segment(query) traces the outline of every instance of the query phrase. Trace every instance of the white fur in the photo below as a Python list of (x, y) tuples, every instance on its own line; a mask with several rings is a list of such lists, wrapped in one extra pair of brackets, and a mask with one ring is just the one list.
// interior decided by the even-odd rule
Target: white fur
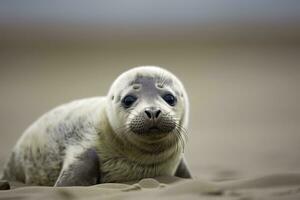
[[(145, 141), (139, 139), (137, 135), (131, 134), (125, 136), (121, 134), (123, 125), (130, 117), (118, 106), (112, 102), (112, 97), (117, 98), (118, 94), (126, 89), (128, 83), (133, 80), (136, 74), (140, 73), (144, 75), (163, 74), (171, 78), (182, 93), (182, 96), (176, 109), (170, 110), (165, 104), (157, 102), (162, 108), (176, 114), (183, 116), (182, 123), (183, 128), (187, 128), (189, 107), (188, 100), (185, 90), (181, 82), (171, 73), (158, 67), (149, 66), (135, 68), (123, 73), (113, 83), (106, 97), (98, 97), (79, 100), (57, 107), (44, 115), (31, 125), (24, 133), (14, 148), (14, 153), (17, 155), (14, 161), (15, 165), (10, 167), (21, 167), (25, 177), (25, 182), (43, 185), (53, 185), (59, 174), (62, 169), (68, 169), (68, 166), (76, 160), (76, 155), (78, 155), (88, 148), (92, 147), (96, 147), (98, 153), (101, 161), (101, 171), (106, 174), (103, 178), (103, 182), (116, 182), (125, 181), (161, 175), (173, 175), (182, 157), (183, 146), (179, 144), (159, 154), (144, 154), (143, 152), (137, 151), (134, 145), (145, 145), (145, 150), (147, 147)], [(72, 128), (77, 122), (82, 122), (84, 127), (81, 139), (75, 139), (71, 136), (65, 139), (68, 128)], [(65, 154), (61, 154), (59, 149), (62, 145), (66, 145)], [(45, 175), (50, 172), (53, 173), (53, 180), (47, 179)], [(8, 165), (6, 174), (13, 176)], [(32, 158), (28, 159), (27, 151), (30, 151)], [(143, 102), (137, 109), (147, 106)], [(64, 128), (61, 134), (59, 128)], [(43, 161), (38, 157), (43, 156)], [(165, 138), (166, 141), (172, 138)], [(47, 160), (47, 156), (52, 158)], [(129, 140), (131, 143), (124, 142)], [(162, 163), (157, 165), (154, 163)]]

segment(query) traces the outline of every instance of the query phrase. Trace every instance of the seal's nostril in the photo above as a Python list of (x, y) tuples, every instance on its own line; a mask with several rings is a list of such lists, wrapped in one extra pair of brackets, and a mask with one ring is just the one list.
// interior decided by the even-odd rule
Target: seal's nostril
[(149, 119), (153, 118), (152, 117), (152, 115), (150, 111), (146, 110), (145, 111), (145, 112)]
[(161, 114), (161, 110), (157, 108), (146, 108), (144, 112), (145, 112), (147, 118), (149, 118), (151, 120), (157, 119), (160, 115)]
[(155, 118), (158, 118), (161, 112), (161, 110), (157, 110), (155, 114)]

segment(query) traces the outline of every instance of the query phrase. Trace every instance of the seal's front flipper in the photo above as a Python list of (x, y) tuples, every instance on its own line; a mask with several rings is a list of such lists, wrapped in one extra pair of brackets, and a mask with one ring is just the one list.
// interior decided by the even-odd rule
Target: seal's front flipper
[(65, 166), (63, 168), (55, 184), (55, 186), (86, 186), (98, 184), (100, 183), (101, 174), (100, 171), (100, 160), (95, 150), (93, 149), (88, 149), (74, 158), (75, 159)]
[(190, 171), (187, 165), (187, 163), (184, 158), (182, 158), (179, 164), (175, 173), (175, 176), (182, 178), (192, 178)]

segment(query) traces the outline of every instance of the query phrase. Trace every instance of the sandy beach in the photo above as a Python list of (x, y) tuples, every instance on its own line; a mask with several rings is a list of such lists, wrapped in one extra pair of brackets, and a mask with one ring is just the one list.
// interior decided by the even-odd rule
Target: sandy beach
[(13, 189), (0, 191), (0, 199), (59, 199), (63, 200), (70, 199), (114, 199), (112, 200), (120, 199), (209, 199), (218, 199), (222, 200), (233, 199), (245, 199), (249, 200), (256, 199), (282, 199), (291, 200), (300, 198), (300, 174), (278, 174), (245, 180), (217, 182), (206, 182), (198, 180), (185, 180), (173, 177), (159, 177), (155, 179), (152, 178), (144, 179), (136, 183), (126, 184), (109, 183), (86, 187), (64, 187), (56, 188), (50, 187), (24, 186), (12, 184)]

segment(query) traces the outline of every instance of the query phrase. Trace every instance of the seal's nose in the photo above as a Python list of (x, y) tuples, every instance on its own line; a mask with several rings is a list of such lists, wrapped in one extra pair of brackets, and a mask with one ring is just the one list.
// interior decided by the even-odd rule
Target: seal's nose
[(161, 110), (158, 108), (150, 107), (152, 108), (146, 108), (144, 112), (146, 117), (147, 118), (151, 120), (157, 119), (160, 115), (161, 114)]

